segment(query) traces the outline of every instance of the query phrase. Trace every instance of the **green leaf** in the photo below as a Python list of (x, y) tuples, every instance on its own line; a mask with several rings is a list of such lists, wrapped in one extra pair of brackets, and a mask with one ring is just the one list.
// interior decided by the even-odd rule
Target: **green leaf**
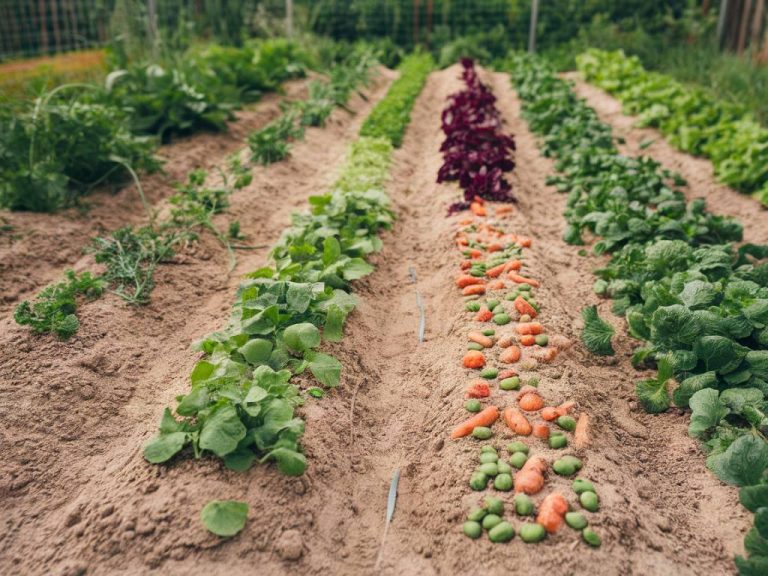
[(755, 516), (755, 527), (762, 538), (768, 538), (768, 507), (761, 507), (756, 511)]
[(191, 382), (193, 387), (210, 378), (214, 372), (215, 366), (211, 363), (201, 359), (195, 366), (190, 376)]
[(739, 572), (739, 576), (765, 576), (768, 572), (768, 557), (764, 556), (753, 556), (747, 559), (737, 555), (734, 560)]
[(756, 512), (758, 508), (764, 507), (768, 507), (768, 484), (759, 484), (761, 485), (745, 486), (739, 490), (739, 498), (742, 505), (752, 512)]
[(614, 328), (599, 317), (596, 306), (587, 306), (582, 311), (582, 317), (584, 321), (584, 326), (581, 337), (582, 342), (589, 351), (597, 355), (614, 355), (615, 352), (611, 344), (611, 340), (614, 334)]
[(183, 449), (187, 439), (187, 434), (184, 432), (174, 432), (165, 434), (158, 434), (147, 443), (144, 447), (144, 456), (147, 461), (154, 464), (165, 462)]
[(224, 457), (224, 463), (227, 468), (240, 472), (244, 472), (250, 469), (256, 460), (256, 455), (251, 449), (245, 448), (238, 448), (238, 449)]
[(762, 391), (756, 388), (732, 388), (723, 391), (720, 396), (720, 402), (726, 406), (734, 413), (738, 414), (742, 413), (745, 407), (750, 405), (760, 407), (764, 399), (764, 395)]
[(289, 311), (299, 314), (303, 314), (309, 307), (312, 301), (314, 293), (312, 284), (306, 284), (290, 283), (286, 292), (286, 303), (287, 301)]
[(744, 549), (751, 555), (764, 556), (768, 557), (768, 540), (762, 536), (756, 527), (752, 527), (748, 532), (744, 539)]
[(307, 464), (305, 455), (299, 452), (283, 447), (279, 447), (269, 453), (269, 458), (274, 459), (277, 463), (278, 468), (280, 472), (288, 476), (300, 476), (305, 472)]
[(636, 384), (636, 391), (639, 400), (644, 409), (650, 413), (659, 413), (665, 411), (669, 408), (670, 404), (668, 389), (668, 382), (673, 376), (670, 363), (666, 358), (661, 358), (658, 363), (658, 372), (656, 378), (641, 381)]
[(259, 312), (253, 316), (247, 319), (242, 321), (242, 329), (244, 333), (251, 335), (266, 335), (274, 332), (275, 328), (279, 321), (279, 309), (277, 305), (272, 305)]
[(365, 276), (373, 272), (374, 267), (361, 258), (352, 258), (341, 268), (342, 276), (345, 280), (350, 281), (356, 280)]
[(181, 423), (177, 422), (169, 408), (165, 408), (161, 420), (159, 428), (161, 433), (165, 434), (184, 430), (183, 429), (183, 425)]
[(702, 438), (707, 431), (719, 425), (720, 421), (728, 415), (729, 410), (720, 400), (718, 391), (711, 388), (706, 388), (696, 392), (690, 399), (689, 404), (692, 410), (692, 414), (688, 431), (690, 436), (698, 438)]
[(201, 449), (208, 450), (222, 458), (236, 449), (238, 444), (245, 436), (247, 431), (240, 419), (233, 405), (225, 405), (215, 409), (205, 420), (200, 434), (199, 445)]
[(326, 237), (323, 242), (323, 250), (322, 261), (325, 267), (330, 266), (338, 260), (341, 254), (341, 247), (339, 241), (334, 237)]
[(211, 532), (216, 535), (223, 537), (230, 537), (240, 532), (244, 527), (248, 514), (249, 508), (247, 503), (232, 500), (224, 501), (215, 501), (216, 500), (207, 503), (201, 512), (201, 520), (204, 526)]
[(740, 345), (728, 338), (721, 336), (704, 336), (697, 340), (694, 346), (694, 351), (701, 361), (703, 360), (708, 371), (716, 371), (721, 374), (725, 374), (734, 370), (740, 365), (742, 360), (746, 355), (748, 349)]
[(265, 339), (256, 338), (248, 341), (241, 347), (238, 350), (249, 364), (255, 365), (265, 363), (268, 361), (272, 352), (273, 346), (272, 342)]
[(327, 312), (325, 325), (323, 331), (323, 335), (326, 340), (334, 342), (340, 342), (343, 338), (343, 328), (346, 315), (341, 309), (340, 307), (334, 304), (328, 307)]
[(690, 399), (697, 391), (707, 388), (717, 388), (718, 384), (717, 376), (715, 372), (706, 372), (706, 373), (694, 375), (683, 380), (673, 394), (674, 401), (678, 407), (685, 408), (689, 406)]
[(705, 308), (716, 303), (719, 293), (715, 287), (710, 283), (699, 280), (695, 280), (686, 283), (679, 297), (688, 308), (693, 309)]
[(761, 379), (768, 380), (768, 350), (754, 350), (746, 353), (745, 359), (750, 368), (750, 371), (756, 376)]
[(176, 411), (180, 416), (194, 416), (201, 410), (205, 408), (209, 405), (210, 400), (208, 392), (206, 388), (201, 385), (200, 387), (194, 388), (188, 395), (184, 396), (177, 406)]
[(310, 323), (304, 323), (294, 324), (286, 328), (283, 334), (283, 338), (287, 346), (294, 352), (303, 352), (315, 348), (320, 345), (321, 339), (320, 333), (317, 327)]
[(309, 352), (305, 354), (305, 359), (309, 362), (308, 367), (317, 380), (322, 384), (328, 387), (335, 387), (339, 385), (342, 367), (341, 363), (335, 358), (329, 355), (318, 352)]
[(760, 483), (765, 478), (765, 471), (768, 466), (768, 443), (751, 435), (743, 435), (732, 443), (725, 452), (710, 456), (707, 460), (707, 465), (721, 481), (737, 486), (748, 486)]

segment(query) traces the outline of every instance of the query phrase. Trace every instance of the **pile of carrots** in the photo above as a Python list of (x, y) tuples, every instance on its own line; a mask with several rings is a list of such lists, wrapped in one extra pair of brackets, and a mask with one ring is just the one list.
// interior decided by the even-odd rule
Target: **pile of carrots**
[[(566, 338), (548, 335), (541, 317), (541, 307), (533, 295), (542, 284), (527, 268), (523, 251), (532, 245), (532, 239), (505, 231), (499, 222), (514, 209), (509, 205), (492, 206), (477, 197), (470, 205), (471, 216), (460, 220), (454, 243), (463, 257), (454, 283), (465, 298), (465, 309), (473, 314), (473, 321), (489, 328), (474, 328), (467, 335), (468, 349), (461, 361), (472, 377), (465, 391), (466, 409), (476, 413), (456, 426), (450, 433), (452, 440), (471, 436), (483, 440), (490, 439), (496, 430), (509, 437), (534, 438), (543, 444), (543, 449), (557, 450), (570, 446), (581, 451), (590, 445), (590, 419), (583, 410), (574, 417), (578, 405), (571, 400), (552, 406), (546, 403), (535, 378), (522, 383), (519, 371), (531, 371), (541, 362), (550, 363), (571, 344)], [(599, 536), (586, 526), (587, 521), (581, 512), (569, 512), (571, 505), (562, 493), (555, 491), (546, 495), (538, 506), (536, 525), (526, 524), (520, 538), (527, 542), (535, 542), (560, 530), (564, 523), (582, 532), (583, 539), (592, 546), (599, 546)], [(529, 457), (527, 445), (525, 455), (514, 454), (509, 463), (520, 469), (514, 474), (514, 493), (534, 496), (545, 490), (548, 474), (569, 475), (577, 473), (582, 467), (581, 459), (568, 455), (551, 464), (543, 455), (536, 454)], [(493, 474), (494, 466), (487, 463), (473, 474), (472, 490), (485, 488), (486, 472)], [(478, 537), (477, 522), (470, 518), (470, 529), (465, 524), (465, 533), (472, 538)], [(510, 489), (506, 482), (492, 482), (496, 490)], [(510, 469), (509, 465), (500, 460), (496, 468)], [(481, 401), (492, 402), (483, 408)]]

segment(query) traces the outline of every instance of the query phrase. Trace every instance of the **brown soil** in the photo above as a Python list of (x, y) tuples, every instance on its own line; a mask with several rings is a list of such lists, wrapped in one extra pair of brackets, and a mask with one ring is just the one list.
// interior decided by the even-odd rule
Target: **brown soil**
[(670, 145), (661, 133), (654, 129), (636, 127), (637, 118), (623, 114), (621, 103), (603, 90), (585, 82), (574, 72), (564, 75), (575, 83), (575, 93), (586, 100), (589, 106), (595, 109), (600, 119), (612, 126), (615, 136), (622, 137), (626, 140), (625, 144), (619, 146), (620, 150), (629, 155), (637, 156), (641, 155), (653, 157), (667, 168), (680, 174), (689, 182), (685, 192), (690, 198), (705, 197), (711, 212), (735, 217), (744, 224), (744, 241), (756, 243), (768, 243), (768, 211), (757, 201), (727, 186), (717, 182), (711, 162), (705, 158), (697, 157), (678, 150)]
[[(480, 499), (467, 485), (479, 447), (471, 440), (447, 441), (448, 431), (465, 416), (463, 391), (470, 376), (460, 366), (467, 332), (473, 325), (452, 282), (460, 256), (453, 247), (454, 218), (444, 218), (446, 207), (459, 196), (456, 187), (434, 183), (440, 159), (440, 114), (447, 95), (459, 87), (457, 67), (432, 74), (417, 103), (402, 149), (396, 153), (389, 190), (398, 219), (394, 230), (384, 235), (384, 250), (374, 258), (378, 271), (355, 285), (362, 304), (349, 320), (345, 341), (328, 347), (345, 365), (341, 386), (320, 401), (310, 401), (302, 410), (308, 426), (304, 441), (310, 467), (302, 478), (284, 478), (271, 466), (257, 466), (245, 475), (228, 471), (211, 458), (152, 467), (141, 459), (141, 444), (153, 433), (163, 408), (187, 388), (187, 376), (196, 358), (188, 343), (221, 325), (229, 310), (237, 277), (224, 278), (225, 255), (208, 239), (176, 266), (162, 267), (151, 306), (132, 311), (110, 297), (84, 306), (82, 330), (68, 344), (34, 336), (4, 320), (0, 336), (7, 357), (0, 369), (0, 414), (6, 465), (0, 470), (0, 508), (5, 516), (0, 541), (0, 572), (31, 574), (244, 574), (256, 571), (266, 574), (506, 574), (511, 570), (529, 574), (685, 575), (734, 573), (732, 559), (751, 520), (738, 503), (736, 489), (722, 485), (706, 470), (701, 452), (686, 433), (687, 417), (678, 413), (648, 416), (634, 404), (635, 371), (629, 365), (630, 344), (620, 338), (617, 361), (598, 361), (576, 345), (553, 364), (538, 368), (543, 396), (551, 402), (572, 398), (594, 418), (594, 444), (582, 453), (585, 475), (597, 484), (603, 507), (590, 520), (604, 539), (600, 550), (588, 549), (569, 528), (541, 544), (471, 542), (460, 533), (465, 512)], [(537, 293), (548, 332), (576, 340), (581, 304), (596, 301), (591, 291), (593, 262), (562, 242), (564, 197), (542, 183), (553, 167), (538, 154), (506, 75), (487, 75), (519, 148), (513, 182), (520, 203), (510, 221), (517, 232), (533, 237), (529, 268), (544, 284)], [(358, 103), (353, 121), (337, 112), (335, 124), (324, 131), (311, 131), (290, 160), (258, 172), (253, 186), (235, 195), (232, 210), (254, 243), (272, 243), (288, 223), (290, 210), (304, 207), (307, 196), (327, 188), (369, 104)], [(211, 498), (247, 500), (252, 510), (241, 535), (224, 541), (207, 533), (198, 520), (199, 509)], [(381, 549), (388, 484), (396, 467), (402, 471), (397, 510)], [(417, 342), (416, 286), (424, 298), (427, 320), (426, 343)], [(241, 255), (238, 274), (264, 263), (265, 250)], [(551, 484), (566, 491), (566, 481), (555, 477)], [(409, 282), (409, 266), (417, 273), (418, 286)]]
[[(87, 263), (82, 254), (93, 236), (110, 232), (122, 226), (141, 224), (147, 219), (137, 188), (130, 185), (115, 189), (109, 187), (100, 189), (83, 199), (83, 208), (72, 208), (56, 214), (0, 211), (0, 226), (10, 226), (10, 230), (0, 233), (0, 313), (4, 313), (51, 281), (58, 279), (63, 267), (71, 267), (78, 271)], [(184, 180), (189, 171), (196, 168), (211, 169), (222, 164), (228, 155), (244, 146), (246, 135), (277, 117), (280, 112), (279, 105), (284, 99), (306, 97), (307, 80), (289, 81), (285, 87), (285, 95), (269, 94), (256, 104), (236, 113), (236, 120), (231, 123), (227, 132), (203, 134), (178, 140), (159, 149), (158, 155), (164, 162), (163, 172), (139, 177), (149, 205), (154, 204), (174, 193), (174, 184)]]

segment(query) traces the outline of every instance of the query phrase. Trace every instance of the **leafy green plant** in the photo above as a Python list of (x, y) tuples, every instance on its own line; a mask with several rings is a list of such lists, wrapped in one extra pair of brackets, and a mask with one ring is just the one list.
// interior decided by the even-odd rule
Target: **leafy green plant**
[[(276, 461), (279, 470), (288, 475), (301, 475), (307, 466), (299, 443), (306, 423), (294, 413), (303, 400), (299, 387), (290, 382), (293, 375), (309, 371), (317, 382), (327, 387), (339, 386), (342, 367), (338, 360), (318, 349), (324, 341), (340, 341), (345, 321), (358, 302), (349, 292), (349, 283), (370, 273), (374, 269), (364, 258), (382, 247), (377, 234), (391, 225), (393, 217), (384, 189), (393, 147), (387, 139), (361, 138), (351, 146), (341, 177), (332, 191), (310, 198), (311, 212), (293, 216), (293, 223), (270, 254), (273, 264), (254, 271), (240, 287), (230, 320), (224, 330), (206, 336), (195, 345), (205, 354), (191, 373), (191, 392), (178, 398), (175, 414), (166, 408), (157, 435), (144, 446), (145, 459), (154, 463), (166, 462), (188, 447), (197, 458), (209, 453), (223, 459), (225, 465), (235, 470), (247, 470), (256, 462)], [(377, 106), (388, 106), (387, 97)], [(398, 121), (408, 123), (407, 113)]]
[(303, 136), (303, 128), (298, 121), (298, 112), (290, 111), (263, 128), (250, 134), (247, 141), (251, 151), (251, 160), (263, 165), (267, 165), (282, 160), (290, 153), (290, 141)]
[(18, 305), (14, 313), (14, 320), (21, 325), (29, 325), (36, 333), (53, 332), (61, 339), (66, 339), (73, 335), (79, 327), (79, 321), (75, 313), (77, 308), (77, 297), (82, 296), (89, 299), (97, 298), (103, 291), (104, 283), (101, 278), (92, 276), (89, 272), (77, 274), (69, 269), (65, 274), (65, 279), (48, 286), (40, 292), (32, 302), (26, 300)]
[(590, 50), (577, 58), (578, 67), (585, 78), (615, 95), (623, 104), (627, 113), (639, 115), (641, 125), (657, 127), (667, 136), (672, 144), (682, 150), (697, 155), (709, 157), (714, 165), (716, 174), (721, 181), (743, 192), (754, 194), (768, 205), (768, 129), (762, 127), (749, 116), (742, 105), (719, 101), (703, 89), (684, 85), (666, 75), (646, 71), (638, 58), (626, 56), (622, 51), (610, 52)]
[(243, 529), (248, 515), (249, 507), (247, 503), (229, 500), (227, 501), (217, 501), (215, 500), (207, 503), (201, 512), (201, 520), (204, 526), (212, 533), (222, 537), (230, 537), (235, 535)]
[(139, 305), (148, 303), (150, 294), (154, 286), (154, 271), (159, 264), (171, 260), (174, 254), (173, 246), (181, 238), (175, 234), (163, 234), (151, 227), (143, 227), (135, 230), (131, 227), (123, 227), (109, 236), (94, 238), (92, 248), (97, 263), (106, 264), (106, 270), (101, 278), (113, 287), (114, 293), (131, 305)]
[[(3, 107), (0, 111), (0, 207), (41, 212), (51, 212), (71, 205), (96, 186), (106, 183), (118, 184), (135, 175), (138, 170), (154, 171), (161, 165), (153, 156), (154, 144), (151, 140), (134, 136), (125, 128), (126, 112), (112, 106), (89, 101), (87, 90), (78, 85), (65, 85), (41, 96), (32, 104), (24, 104), (19, 108)], [(92, 85), (84, 87), (93, 91)]]
[(611, 341), (615, 332), (614, 328), (609, 324), (600, 318), (596, 306), (589, 306), (582, 309), (582, 316), (584, 323), (584, 327), (582, 331), (581, 338), (582, 342), (589, 351), (595, 354), (606, 356), (615, 354)]
[(360, 132), (361, 136), (388, 139), (396, 149), (401, 145), (407, 121), (414, 103), (434, 65), (432, 57), (428, 54), (417, 53), (406, 57), (399, 65), (400, 77), (392, 83), (387, 98), (375, 108), (364, 122)]
[[(693, 409), (689, 434), (703, 441), (710, 469), (723, 481), (752, 489), (763, 486), (768, 480), (768, 454), (764, 398), (768, 390), (768, 261), (768, 246), (745, 244), (737, 248), (728, 242), (741, 240), (742, 228), (735, 220), (710, 214), (701, 199), (688, 202), (674, 186), (673, 176), (660, 170), (659, 164), (643, 158), (622, 157), (613, 144), (610, 131), (549, 67), (530, 57), (514, 57), (511, 63), (517, 88), (524, 101), (523, 112), (532, 129), (543, 137), (544, 153), (555, 157), (559, 175), (548, 180), (569, 196), (566, 214), (569, 224), (566, 240), (575, 244), (583, 243), (583, 229), (597, 237), (593, 252), (613, 254), (607, 265), (596, 271), (595, 293), (613, 299), (613, 311), (626, 317), (630, 334), (645, 343), (633, 355), (635, 364), (657, 364), (658, 376), (637, 383), (638, 398), (648, 412), (662, 412), (670, 406), (670, 387), (675, 405)], [(757, 507), (755, 526), (744, 541), (750, 557), (736, 557), (737, 566), (743, 575), (757, 574), (768, 561), (766, 549), (761, 547), (761, 507)]]

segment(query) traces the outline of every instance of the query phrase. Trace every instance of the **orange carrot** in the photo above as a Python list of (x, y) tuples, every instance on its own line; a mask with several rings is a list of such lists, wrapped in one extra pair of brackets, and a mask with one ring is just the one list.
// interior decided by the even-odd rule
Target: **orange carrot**
[(470, 225), (475, 221), (471, 218), (464, 218), (458, 222), (460, 226), (466, 226)]
[(505, 266), (505, 272), (516, 271), (520, 270), (522, 266), (522, 262), (519, 260), (513, 260), (508, 262)]
[(510, 335), (503, 335), (498, 341), (498, 345), (502, 348), (507, 348), (513, 345), (514, 344), (514, 340), (512, 336)]
[(486, 250), (489, 253), (497, 252), (503, 250), (503, 246), (500, 244), (495, 242), (487, 245)]
[(493, 278), (496, 278), (501, 275), (504, 271), (506, 264), (501, 264), (486, 270), (486, 276)]
[(521, 354), (520, 349), (516, 346), (509, 346), (500, 353), (499, 358), (500, 362), (509, 364), (519, 361)]
[(516, 329), (519, 335), (537, 335), (543, 333), (543, 327), (540, 323), (536, 322), (531, 322), (529, 323), (522, 323), (517, 325)]
[(568, 414), (575, 406), (575, 401), (566, 401), (556, 408), (556, 412), (558, 417)]
[(477, 414), (462, 423), (454, 429), (450, 436), (453, 439), (460, 438), (471, 434), (475, 427), (482, 426), (487, 427), (492, 425), (499, 417), (499, 409), (495, 406), (489, 406)]
[(515, 300), (514, 303), (516, 310), (522, 315), (526, 314), (533, 318), (537, 317), (537, 312), (522, 296), (518, 296)]
[(467, 238), (463, 236), (456, 238), (456, 243), (459, 248), (460, 249), (464, 249), (462, 248), (468, 246), (469, 242)]
[(496, 215), (501, 215), (510, 213), (513, 211), (513, 207), (508, 205), (504, 205), (506, 206), (498, 206), (495, 211)]
[(490, 396), (490, 392), (491, 393), (489, 384), (484, 380), (476, 380), (471, 383), (467, 390), (466, 395), (469, 398), (484, 398)]
[(501, 290), (505, 288), (505, 284), (504, 282), (500, 280), (495, 280), (497, 281), (490, 282), (488, 285), (488, 289), (495, 290)]
[(530, 412), (539, 410), (543, 408), (544, 404), (542, 398), (536, 393), (530, 393), (522, 395), (518, 399), (518, 403), (521, 409)]
[(537, 517), (537, 522), (544, 527), (549, 534), (553, 534), (558, 531), (563, 524), (565, 516), (569, 507), (566, 499), (560, 494), (555, 492), (546, 496), (541, 505)]
[(486, 322), (490, 321), (493, 317), (493, 313), (489, 310), (483, 306), (478, 313), (475, 318), (476, 321), (482, 322)]
[(546, 363), (550, 363), (558, 356), (559, 350), (554, 347), (550, 346), (545, 349), (538, 350), (535, 354), (535, 357)]
[(533, 436), (542, 439), (548, 439), (550, 434), (550, 429), (548, 425), (540, 423), (533, 424)]
[(455, 283), (458, 288), (464, 288), (468, 286), (475, 285), (481, 285), (486, 283), (484, 279), (465, 274), (461, 274), (463, 275), (458, 276)]
[(481, 345), (485, 348), (489, 348), (493, 346), (493, 340), (480, 332), (474, 331), (468, 334), (468, 339), (471, 341)]
[(522, 247), (527, 248), (531, 246), (533, 241), (529, 238), (521, 237), (519, 238), (518, 239), (518, 244)]
[(511, 407), (504, 409), (503, 416), (504, 421), (510, 430), (516, 434), (527, 436), (531, 434), (532, 429), (531, 425), (524, 415)]
[(517, 376), (517, 372), (515, 370), (511, 369), (506, 369), (501, 371), (500, 371), (497, 377), (500, 381), (501, 380)]
[(478, 259), (482, 257), (483, 253), (479, 250), (475, 249), (471, 249), (473, 250), (470, 250), (470, 258), (474, 259)]
[(472, 261), (470, 260), (463, 260), (460, 266), (461, 270), (466, 270), (472, 267)]
[(535, 338), (533, 335), (527, 334), (526, 335), (520, 336), (519, 341), (521, 345), (526, 346), (533, 346), (535, 343)]
[(573, 446), (576, 448), (583, 448), (588, 446), (591, 441), (589, 427), (589, 418), (587, 414), (582, 412), (578, 418), (574, 434), (574, 439)]
[(485, 286), (481, 284), (473, 284), (475, 285), (470, 285), (463, 288), (462, 294), (466, 296), (469, 295), (477, 295), (484, 294), (486, 290)]
[(527, 284), (533, 287), (539, 287), (540, 283), (536, 280), (524, 277), (513, 272), (508, 273), (508, 278), (514, 282), (520, 284)]
[(463, 359), (463, 366), (467, 368), (482, 368), (485, 364), (486, 360), (482, 352), (471, 350), (466, 353)]
[(487, 210), (483, 205), (478, 202), (472, 202), (470, 205), (470, 209), (475, 216), (485, 217), (487, 214)]
[(558, 418), (557, 408), (553, 407), (544, 407), (541, 411), (541, 416), (543, 420), (548, 421), (553, 421)]
[(547, 464), (545, 460), (540, 457), (535, 456), (528, 459), (521, 470), (515, 475), (514, 482), (515, 492), (532, 495), (541, 491), (544, 485), (544, 474), (547, 469)]

